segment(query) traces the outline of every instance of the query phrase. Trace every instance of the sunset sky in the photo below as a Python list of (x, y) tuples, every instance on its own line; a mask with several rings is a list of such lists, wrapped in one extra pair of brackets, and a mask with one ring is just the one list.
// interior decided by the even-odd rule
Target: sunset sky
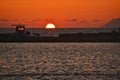
[(27, 25), (27, 27), (31, 27), (36, 28), (34, 27), (40, 28), (44, 28), (47, 23), (51, 23), (55, 24), (57, 28), (84, 28), (88, 27), (89, 28), (98, 27), (104, 24), (110, 20), (114, 18), (116, 18), (120, 17), (120, 0), (0, 0), (0, 27), (3, 28), (8, 27), (12, 27), (11, 24), (23, 23)]

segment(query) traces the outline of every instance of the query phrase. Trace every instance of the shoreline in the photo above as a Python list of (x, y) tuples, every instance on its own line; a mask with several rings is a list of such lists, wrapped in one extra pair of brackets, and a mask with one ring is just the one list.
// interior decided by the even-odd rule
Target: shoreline
[(29, 32), (25, 32), (27, 33), (18, 33), (4, 34), (0, 34), (0, 43), (3, 42), (120, 42), (120, 32), (103, 33), (90, 33), (86, 34), (82, 33), (72, 34), (59, 34), (59, 36), (55, 37), (53, 36), (43, 37), (36, 33), (35, 35), (31, 36)]
[(112, 38), (112, 37), (101, 38), (97, 37), (95, 38), (85, 37), (81, 37), (77, 38), (76, 36), (76, 38), (72, 38), (58, 37), (30, 37), (16, 38), (1, 38), (0, 36), (0, 43), (5, 42), (52, 42), (56, 43), (61, 42), (120, 42), (120, 37), (116, 37)]

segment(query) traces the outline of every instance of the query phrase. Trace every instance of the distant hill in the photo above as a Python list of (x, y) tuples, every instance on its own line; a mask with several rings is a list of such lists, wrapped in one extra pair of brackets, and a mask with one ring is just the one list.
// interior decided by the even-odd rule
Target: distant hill
[(116, 18), (114, 19), (113, 19), (107, 23), (102, 26), (102, 28), (120, 28), (120, 18)]

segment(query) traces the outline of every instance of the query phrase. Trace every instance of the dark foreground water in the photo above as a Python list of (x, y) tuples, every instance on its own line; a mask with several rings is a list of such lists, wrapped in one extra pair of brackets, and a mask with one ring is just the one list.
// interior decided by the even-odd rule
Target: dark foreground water
[(120, 43), (0, 43), (0, 80), (120, 80)]

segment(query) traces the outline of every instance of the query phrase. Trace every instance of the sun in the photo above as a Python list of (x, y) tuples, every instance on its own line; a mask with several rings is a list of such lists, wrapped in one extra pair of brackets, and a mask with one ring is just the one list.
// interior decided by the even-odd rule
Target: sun
[(55, 29), (56, 28), (54, 24), (50, 23), (46, 25), (45, 28), (48, 29)]

